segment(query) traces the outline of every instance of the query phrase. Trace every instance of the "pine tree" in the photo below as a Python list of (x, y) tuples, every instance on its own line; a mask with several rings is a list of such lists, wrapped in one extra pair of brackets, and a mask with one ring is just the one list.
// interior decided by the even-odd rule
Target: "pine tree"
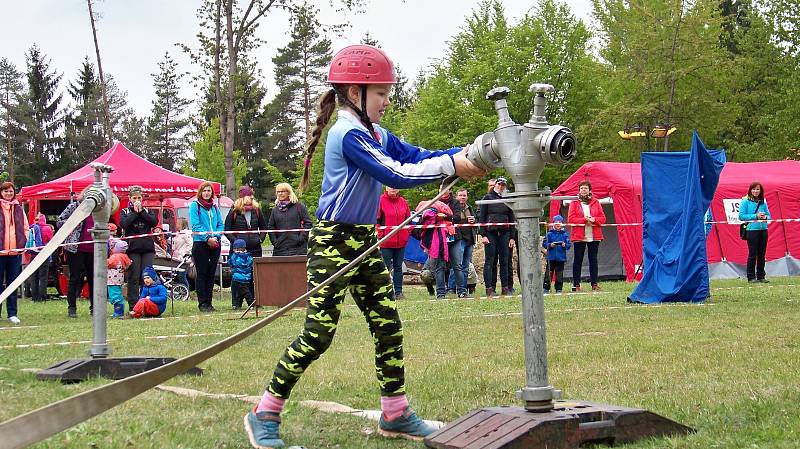
[(99, 79), (96, 77), (93, 65), (86, 56), (75, 81), (70, 83), (67, 90), (73, 102), (73, 109), (66, 114), (65, 121), (65, 136), (67, 149), (76, 163), (81, 164), (93, 160), (105, 151), (106, 143), (103, 131), (102, 118), (102, 108)]
[(319, 33), (321, 26), (316, 17), (318, 10), (306, 2), (294, 9), (291, 20), (292, 28), (290, 42), (284, 47), (279, 49), (277, 55), (272, 59), (275, 66), (275, 82), (278, 88), (278, 95), (265, 107), (262, 123), (267, 135), (261, 141), (265, 161), (278, 168), (285, 176), (295, 168), (297, 157), (302, 153), (303, 145), (311, 131), (317, 99), (326, 86), (327, 70), (332, 56), (330, 39)]
[(177, 64), (167, 52), (163, 61), (158, 64), (161, 72), (153, 74), (156, 96), (147, 125), (147, 134), (148, 142), (145, 153), (149, 160), (167, 169), (173, 170), (181, 165), (188, 147), (185, 137), (185, 130), (189, 123), (187, 116), (187, 109), (191, 102), (180, 96), (180, 82), (185, 74), (177, 71)]
[(50, 63), (35, 44), (27, 53), (27, 70), (26, 75), (28, 86), (27, 101), (21, 104), (20, 116), (27, 140), (24, 162), (28, 164), (24, 173), (18, 171), (17, 179), (20, 184), (32, 184), (64, 174), (71, 168), (71, 159), (64, 157), (62, 142), (59, 133), (63, 125), (63, 112), (60, 108), (63, 94), (57, 92), (62, 75), (56, 75), (50, 68)]
[(0, 63), (0, 115), (2, 122), (0, 132), (2, 138), (2, 149), (6, 154), (6, 158), (0, 158), (5, 163), (2, 168), (8, 173), (10, 182), (15, 182), (16, 159), (20, 156), (15, 152), (20, 150), (20, 136), (19, 127), (15, 116), (18, 104), (23, 92), (23, 86), (20, 80), (22, 75), (10, 60), (3, 58)]

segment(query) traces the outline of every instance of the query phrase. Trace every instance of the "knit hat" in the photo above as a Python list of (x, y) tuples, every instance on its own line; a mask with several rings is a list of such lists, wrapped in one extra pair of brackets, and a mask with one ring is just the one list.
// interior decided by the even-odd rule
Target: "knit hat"
[(112, 254), (125, 253), (128, 249), (129, 245), (127, 241), (123, 240), (115, 239), (112, 241), (111, 250)]
[(244, 249), (246, 248), (246, 244), (245, 240), (241, 239), (236, 239), (233, 244), (232, 247), (234, 250), (237, 249)]
[(507, 179), (504, 177), (499, 177), (496, 179), (496, 183), (498, 184), (502, 184), (507, 185)]
[(245, 184), (240, 187), (238, 193), (240, 198), (248, 196), (253, 196), (254, 192), (252, 188), (248, 185)]
[(142, 276), (144, 277), (148, 277), (155, 282), (159, 282), (159, 278), (156, 272), (152, 266), (148, 266), (143, 269)]
[(563, 223), (564, 221), (564, 220), (563, 216), (559, 215), (557, 215), (553, 217), (552, 222), (554, 223), (558, 222), (559, 223)]
[(131, 185), (128, 190), (128, 194), (129, 196), (138, 195), (143, 195), (143, 189), (141, 186), (135, 185)]

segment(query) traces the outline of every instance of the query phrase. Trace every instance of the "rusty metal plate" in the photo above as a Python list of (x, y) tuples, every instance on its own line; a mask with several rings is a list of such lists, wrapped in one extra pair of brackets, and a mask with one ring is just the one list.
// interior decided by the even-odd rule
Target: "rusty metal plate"
[(695, 431), (688, 427), (643, 409), (639, 409), (578, 401), (555, 401), (553, 410), (541, 413), (529, 412), (520, 407), (497, 407), (475, 410), (451, 423), (425, 439), (425, 445), (430, 448), (445, 449), (527, 449), (534, 448), (565, 449), (577, 448), (582, 445), (602, 443), (611, 444), (627, 443), (643, 438), (685, 434)]

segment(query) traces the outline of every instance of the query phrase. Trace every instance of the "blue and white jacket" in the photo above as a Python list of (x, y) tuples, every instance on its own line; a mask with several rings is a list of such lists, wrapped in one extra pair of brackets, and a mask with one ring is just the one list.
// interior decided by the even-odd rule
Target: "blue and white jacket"
[(408, 188), (438, 180), (455, 173), (453, 155), (459, 152), (462, 148), (453, 148), (443, 151), (430, 151), (406, 143), (378, 125), (373, 125), (376, 133), (380, 135), (380, 141), (376, 140), (358, 118), (348, 111), (339, 110), (337, 120), (328, 132), (325, 151), (325, 165), (321, 195), (316, 213), (318, 219), (353, 224), (375, 224), (378, 211), (382, 185), (398, 188)]

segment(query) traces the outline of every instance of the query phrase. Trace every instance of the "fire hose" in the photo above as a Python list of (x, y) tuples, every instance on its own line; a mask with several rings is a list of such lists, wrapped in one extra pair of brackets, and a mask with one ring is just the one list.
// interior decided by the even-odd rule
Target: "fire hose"
[[(394, 229), (352, 261), (317, 286), (250, 326), (206, 348), (157, 368), (86, 391), (13, 418), (0, 424), (0, 449), (19, 449), (38, 442), (91, 418), (124, 402), (192, 368), (243, 340), (274, 321), (300, 302), (307, 299), (355, 267), (385, 241), (391, 238), (425, 210), (430, 207), (458, 182), (458, 177), (452, 176), (444, 180), (440, 192), (421, 209), (411, 214), (401, 225)], [(90, 214), (95, 205), (85, 200), (54, 237), (52, 241), (45, 248), (2, 294), (0, 301), (5, 298), (24, 281), (55, 249), (83, 219)]]

